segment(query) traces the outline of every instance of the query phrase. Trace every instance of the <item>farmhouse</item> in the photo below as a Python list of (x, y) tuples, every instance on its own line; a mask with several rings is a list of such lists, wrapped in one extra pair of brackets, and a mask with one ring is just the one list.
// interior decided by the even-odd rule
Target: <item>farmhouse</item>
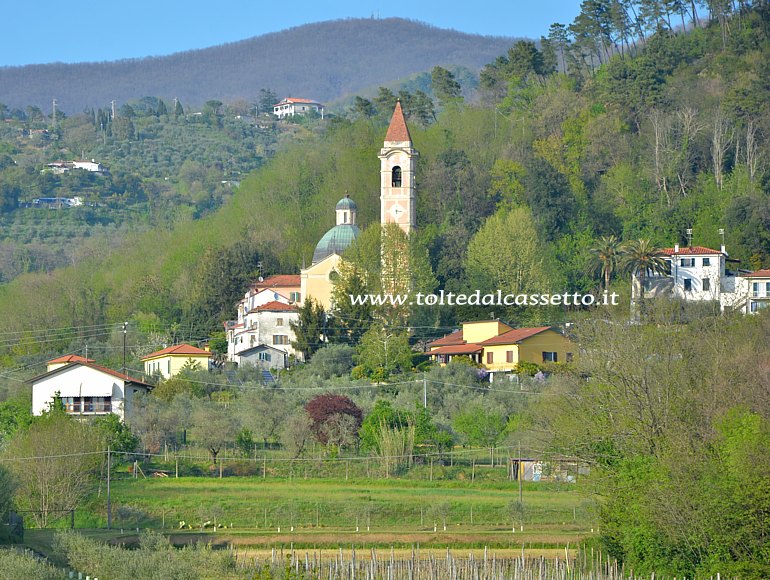
[(144, 373), (149, 376), (158, 372), (165, 380), (177, 374), (185, 367), (198, 368), (202, 370), (208, 370), (212, 353), (207, 350), (201, 349), (188, 344), (172, 345), (141, 358), (144, 364)]
[[(227, 360), (241, 364), (245, 362), (253, 363), (255, 357), (265, 366), (272, 368), (285, 368), (289, 356), (297, 356), (291, 343), (296, 339), (290, 323), (298, 320), (297, 305), (277, 300), (274, 300), (239, 313), (239, 320), (225, 323), (228, 346)], [(271, 346), (272, 350), (255, 351), (252, 349), (264, 345)], [(274, 351), (280, 351), (285, 356), (277, 356)]]
[(49, 361), (47, 372), (28, 381), (32, 387), (32, 414), (37, 417), (50, 408), (56, 396), (60, 396), (66, 413), (81, 416), (102, 416), (112, 413), (117, 415), (123, 420), (131, 416), (135, 395), (148, 392), (152, 386), (140, 380), (95, 364), (89, 359), (71, 355)]
[(496, 375), (506, 375), (515, 372), (518, 364), (523, 362), (536, 364), (551, 363), (572, 362), (576, 348), (573, 342), (551, 326), (515, 329), (497, 320), (480, 321), (463, 323), (462, 329), (430, 343), (428, 355), (440, 364), (445, 364), (457, 356), (467, 356), (487, 370), (492, 382)]

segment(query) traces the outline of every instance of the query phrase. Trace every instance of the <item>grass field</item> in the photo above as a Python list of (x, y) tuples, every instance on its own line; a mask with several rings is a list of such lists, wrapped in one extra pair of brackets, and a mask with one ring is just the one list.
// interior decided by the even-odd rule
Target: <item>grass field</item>
[[(141, 528), (175, 530), (180, 542), (184, 535), (203, 532), (239, 545), (264, 546), (288, 544), (311, 546), (331, 546), (357, 544), (407, 546), (414, 543), (439, 546), (528, 545), (543, 547), (574, 545), (596, 527), (591, 504), (575, 484), (523, 483), (523, 509), (519, 503), (519, 488), (516, 482), (482, 482), (391, 480), (363, 480), (227, 478), (200, 477), (196, 478), (158, 478), (117, 480), (112, 485), (113, 528), (126, 531)], [(76, 527), (96, 528), (106, 526), (106, 500), (103, 492), (76, 516)], [(226, 528), (214, 532), (214, 525)]]

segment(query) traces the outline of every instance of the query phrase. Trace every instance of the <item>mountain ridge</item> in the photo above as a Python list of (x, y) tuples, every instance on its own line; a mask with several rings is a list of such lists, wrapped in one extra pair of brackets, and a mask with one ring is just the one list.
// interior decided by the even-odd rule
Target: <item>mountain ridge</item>
[(305, 96), (322, 101), (335, 100), (372, 86), (385, 83), (428, 70), (436, 65), (466, 67), (475, 71), (507, 50), (516, 39), (474, 35), (401, 18), (375, 19), (348, 18), (304, 25), (211, 47), (188, 50), (167, 55), (106, 61), (37, 64), (0, 68), (0, 101), (11, 107), (38, 106), (47, 111), (54, 97), (64, 112), (77, 112), (86, 107), (106, 106), (113, 98), (121, 103), (146, 96), (180, 99), (184, 105), (199, 105), (209, 99), (232, 101), (240, 99), (253, 100), (261, 88), (270, 88), (280, 96)]

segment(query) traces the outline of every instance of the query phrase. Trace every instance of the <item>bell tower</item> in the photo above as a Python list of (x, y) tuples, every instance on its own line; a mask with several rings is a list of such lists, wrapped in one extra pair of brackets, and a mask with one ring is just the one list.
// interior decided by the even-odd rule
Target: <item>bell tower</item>
[(414, 148), (408, 128), (406, 124), (400, 100), (396, 105), (379, 157), (381, 161), (381, 224), (396, 223), (407, 235), (416, 228), (416, 197), (414, 177), (417, 158), (420, 154)]

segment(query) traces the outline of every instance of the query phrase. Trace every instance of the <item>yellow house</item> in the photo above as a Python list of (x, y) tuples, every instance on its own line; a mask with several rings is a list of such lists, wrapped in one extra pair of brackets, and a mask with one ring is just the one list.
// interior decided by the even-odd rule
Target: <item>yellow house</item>
[(141, 359), (144, 363), (145, 374), (149, 376), (157, 372), (161, 374), (165, 380), (179, 373), (185, 365), (197, 365), (203, 370), (209, 369), (209, 361), (212, 355), (209, 351), (186, 344), (181, 344), (168, 347), (150, 354)]
[(441, 364), (446, 364), (455, 356), (468, 356), (490, 373), (490, 381), (498, 373), (512, 373), (519, 362), (525, 362), (537, 364), (572, 362), (577, 345), (551, 326), (514, 329), (507, 325), (496, 320), (463, 323), (462, 329), (429, 344), (430, 350), (428, 354)]

